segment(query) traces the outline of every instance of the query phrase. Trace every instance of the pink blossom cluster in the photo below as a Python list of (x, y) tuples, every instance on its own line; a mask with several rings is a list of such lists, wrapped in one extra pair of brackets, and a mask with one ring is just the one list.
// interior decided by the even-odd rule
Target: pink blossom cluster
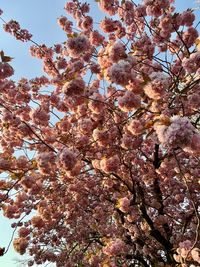
[(188, 104), (190, 108), (197, 110), (199, 108), (200, 104), (200, 96), (197, 92), (188, 96)]
[(18, 235), (19, 233), (19, 237), (23, 238), (27, 237), (30, 233), (30, 229), (26, 227), (21, 227), (19, 230)]
[(51, 171), (51, 167), (55, 162), (55, 156), (53, 152), (52, 151), (48, 152), (43, 152), (38, 155), (37, 159), (37, 163), (39, 168), (42, 173), (48, 173), (50, 169)]
[(132, 65), (126, 60), (121, 60), (117, 63), (114, 63), (109, 69), (108, 67), (107, 73), (107, 77), (108, 81), (124, 86), (128, 84), (131, 79), (134, 78), (134, 73), (132, 70)]
[(14, 218), (18, 218), (17, 213), (17, 206), (15, 205), (7, 205), (3, 207), (3, 212), (4, 216), (10, 219), (12, 218), (12, 219)]
[(75, 153), (70, 149), (68, 148), (64, 148), (60, 154), (59, 156), (59, 160), (62, 167), (63, 166), (65, 170), (69, 171), (73, 169), (75, 166), (77, 162), (77, 157)]
[[(184, 261), (188, 256), (192, 258), (195, 262), (195, 264), (198, 263), (200, 263), (200, 249), (196, 247), (193, 248), (193, 246), (190, 240), (186, 240), (184, 241), (179, 243), (179, 246), (177, 250), (176, 249), (177, 254), (174, 254), (174, 259), (175, 257), (176, 262), (180, 263)], [(185, 263), (184, 266), (189, 266), (186, 264)], [(198, 266), (196, 265), (191, 265), (194, 266)], [(184, 265), (183, 264), (181, 265), (182, 266)]]
[(159, 140), (164, 146), (171, 147), (180, 147), (187, 151), (198, 153), (200, 152), (200, 136), (197, 131), (196, 129), (191, 123), (188, 118), (184, 117), (177, 116), (173, 116), (170, 121), (170, 125), (165, 125), (161, 123), (156, 123), (155, 126), (155, 130), (157, 134)]
[(181, 19), (181, 25), (184, 25), (189, 27), (192, 26), (195, 19), (195, 17), (194, 12), (193, 14), (191, 10), (185, 10), (187, 11), (182, 11), (184, 12), (180, 15)]
[(11, 163), (8, 159), (0, 158), (0, 170), (9, 170), (10, 166), (11, 168)]
[(72, 32), (72, 27), (73, 23), (66, 18), (68, 17), (62, 16), (58, 18), (57, 21), (59, 25), (66, 33), (71, 34)]
[(73, 15), (74, 18), (78, 18), (83, 14), (88, 13), (90, 10), (89, 4), (87, 2), (83, 3), (80, 3), (80, 2), (76, 0), (77, 1), (70, 1), (66, 3), (64, 8), (66, 11), (68, 13), (72, 15)]
[(0, 62), (0, 80), (6, 79), (7, 78), (13, 75), (14, 74), (14, 70), (10, 64), (4, 62)]
[(122, 254), (124, 253), (126, 249), (126, 245), (124, 241), (119, 238), (115, 239), (117, 240), (110, 241), (104, 249), (104, 253), (110, 256), (114, 256), (117, 255)]
[(140, 145), (142, 142), (142, 138), (138, 137), (139, 138), (132, 138), (134, 137), (130, 134), (123, 134), (123, 137), (121, 139), (121, 146), (126, 149), (137, 149)]
[(115, 174), (119, 168), (120, 164), (120, 160), (118, 155), (114, 155), (114, 156), (107, 158), (103, 158), (100, 162), (100, 164), (101, 170), (105, 172), (106, 173), (110, 173), (114, 172)]
[(93, 130), (93, 134), (92, 134), (94, 141), (95, 141), (99, 144), (98, 145), (102, 146), (106, 146), (108, 144), (109, 140), (109, 132), (105, 129), (97, 129), (97, 128)]
[(144, 53), (145, 54), (149, 56), (147, 57), (151, 59), (153, 56), (155, 48), (153, 42), (152, 44), (151, 38), (149, 38), (147, 34), (144, 34), (140, 39), (135, 42), (134, 42), (132, 46), (135, 51), (136, 49), (136, 53), (139, 55), (141, 55), (141, 53), (144, 57)]
[(189, 57), (190, 58), (184, 58), (182, 62), (182, 67), (190, 74), (197, 72), (199, 73), (200, 71), (200, 62), (199, 64), (200, 60), (200, 53), (198, 50), (197, 52), (191, 53)]
[(128, 123), (127, 129), (131, 134), (135, 136), (139, 135), (143, 132), (145, 124), (144, 126), (144, 122), (140, 121), (141, 120), (132, 119), (129, 124)]
[(122, 8), (118, 10), (119, 17), (124, 20), (125, 24), (131, 27), (129, 29), (133, 27), (134, 27), (134, 25), (136, 26), (134, 22), (135, 8), (134, 4), (130, 1), (124, 1), (123, 5), (122, 3)]
[(92, 131), (94, 127), (94, 125), (93, 121), (89, 118), (85, 118), (85, 119), (79, 121), (79, 126), (80, 132), (83, 132), (81, 133), (86, 134)]
[(42, 59), (51, 59), (53, 56), (53, 49), (51, 48), (49, 48), (45, 45), (41, 45), (40, 47), (36, 46), (31, 46), (30, 49), (30, 54), (34, 57), (36, 57)]
[(44, 126), (48, 125), (50, 117), (50, 115), (48, 111), (42, 108), (39, 107), (34, 110), (32, 110), (30, 115), (33, 122), (39, 125), (43, 125)]
[(187, 47), (188, 48), (190, 48), (194, 43), (197, 38), (198, 38), (199, 34), (197, 30), (193, 27), (189, 27), (182, 35), (182, 40)]
[(140, 107), (141, 101), (140, 97), (132, 92), (130, 91), (126, 91), (124, 95), (123, 96), (118, 98), (118, 103), (119, 107), (122, 111), (127, 112), (131, 111)]
[(25, 42), (23, 41), (28, 41), (32, 38), (32, 34), (29, 33), (28, 30), (24, 29), (21, 29), (19, 23), (16, 21), (12, 20), (11, 19), (8, 23), (4, 24), (4, 30), (9, 33), (13, 35), (16, 39)]
[(91, 45), (98, 46), (100, 46), (104, 41), (105, 37), (98, 32), (100, 31), (95, 30), (91, 32), (89, 38)]
[[(54, 264), (58, 267), (86, 266), (91, 267), (102, 266), (121, 267), (136, 266), (197, 266), (200, 260), (198, 233), (199, 227), (198, 211), (200, 166), (199, 162), (200, 148), (200, 126), (199, 107), (200, 103), (199, 58), (199, 41), (197, 27), (193, 25), (195, 17), (191, 9), (178, 14), (172, 0), (144, 0), (140, 3), (128, 0), (101, 0), (96, 3), (107, 16), (98, 21), (98, 16), (94, 18), (88, 3), (80, 0), (68, 0), (65, 5), (66, 16), (59, 17), (57, 21), (63, 32), (67, 41), (50, 46), (36, 44), (30, 48), (31, 55), (42, 60), (45, 75), (31, 79), (22, 78), (18, 81), (10, 80), (13, 70), (10, 58), (1, 51), (0, 76), (0, 148), (0, 206), (5, 217), (14, 220), (11, 228), (19, 233), (14, 242), (15, 250), (21, 254), (26, 253), (31, 257), (27, 261), (28, 266), (50, 264)], [(5, 29), (12, 34), (20, 34), (21, 30), (18, 22), (12, 21)], [(0, 257), (5, 253), (0, 247)]]
[(151, 81), (144, 86), (144, 91), (147, 96), (152, 99), (157, 100), (161, 98), (164, 94), (168, 88), (170, 84), (170, 78), (165, 75), (161, 72), (154, 72), (149, 75), (150, 80)]
[(34, 216), (33, 216), (31, 220), (31, 224), (33, 227), (40, 228), (43, 226), (44, 226), (44, 222), (40, 216), (36, 215)]
[(167, 0), (144, 0), (144, 4), (146, 7), (146, 9), (147, 15), (157, 17), (161, 16), (166, 9), (169, 8), (170, 4), (171, 3)]
[(63, 93), (68, 96), (72, 96), (81, 95), (84, 93), (85, 85), (85, 84), (84, 80), (80, 77), (73, 79), (70, 81), (65, 83), (62, 89)]
[(112, 0), (108, 1), (104, 0), (100, 0), (99, 3), (99, 5), (103, 12), (104, 11), (106, 13), (107, 13), (111, 16), (116, 14), (118, 7), (119, 1), (117, 0)]
[(22, 237), (23, 238), (15, 238), (13, 242), (14, 249), (17, 250), (15, 251), (22, 255), (25, 253), (28, 246), (28, 241), (27, 239)]
[(105, 107), (104, 106), (104, 97), (100, 94), (95, 92), (95, 93), (92, 94), (90, 100), (88, 104), (88, 107), (93, 113), (98, 114), (102, 113)]
[(117, 206), (122, 212), (127, 213), (130, 211), (130, 199), (126, 198), (128, 197), (124, 197), (117, 200)]
[(110, 58), (112, 62), (117, 62), (122, 59), (125, 59), (127, 57), (126, 50), (125, 52), (126, 48), (125, 45), (121, 42), (117, 42), (113, 44), (108, 48), (109, 59)]
[(106, 18), (102, 20), (100, 24), (100, 28), (106, 33), (108, 33), (116, 31), (118, 26), (118, 22), (113, 20), (112, 18)]
[(91, 31), (93, 27), (93, 18), (90, 16), (83, 16), (85, 17), (81, 20), (80, 20), (78, 24), (79, 28), (81, 28), (83, 30), (87, 31)]
[(67, 48), (70, 56), (73, 58), (77, 58), (77, 57), (81, 56), (90, 49), (90, 43), (85, 35), (79, 35), (76, 37), (68, 38), (66, 45)]

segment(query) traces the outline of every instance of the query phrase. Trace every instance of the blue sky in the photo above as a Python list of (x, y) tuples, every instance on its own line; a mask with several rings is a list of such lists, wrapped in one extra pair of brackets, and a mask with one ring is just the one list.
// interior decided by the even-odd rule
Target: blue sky
[[(40, 44), (45, 43), (48, 47), (56, 43), (62, 42), (66, 40), (65, 34), (57, 24), (56, 19), (60, 16), (66, 14), (63, 8), (66, 2), (65, 0), (1, 0), (0, 7), (4, 12), (2, 17), (7, 21), (13, 19), (19, 22), (22, 28), (27, 28), (33, 35), (33, 40)], [(17, 41), (11, 36), (2, 30), (2, 23), (0, 20), (0, 50), (4, 50), (5, 54), (15, 58), (11, 63), (15, 70), (14, 80), (15, 78), (17, 80), (22, 77), (33, 78), (42, 74), (42, 65), (39, 59), (32, 58), (29, 54), (29, 48), (32, 43), (24, 43)], [(10, 228), (10, 220), (0, 217), (0, 247), (8, 245), (12, 232)], [(10, 267), (23, 266), (12, 260), (21, 257), (11, 248), (7, 254), (3, 257), (0, 257), (0, 266)], [(199, 5), (193, 0), (189, 1), (187, 0), (176, 0), (176, 6), (179, 11), (189, 8), (193, 8)], [(98, 11), (96, 2), (93, 0), (88, 1), (91, 5), (93, 17), (95, 21), (99, 21), (102, 16)], [(197, 18), (200, 18), (200, 10), (195, 11)], [(51, 267), (54, 265), (49, 265), (47, 266)]]

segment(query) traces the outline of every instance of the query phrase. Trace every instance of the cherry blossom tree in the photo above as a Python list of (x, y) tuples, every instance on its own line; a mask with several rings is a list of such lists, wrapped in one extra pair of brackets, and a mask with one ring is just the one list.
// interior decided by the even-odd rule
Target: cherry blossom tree
[[(86, 266), (91, 267), (121, 267), (200, 266), (200, 242), (199, 238), (200, 224), (199, 211), (200, 195), (199, 191), (200, 163), (200, 57), (198, 33), (194, 13), (190, 9), (177, 14), (173, 0), (143, 0), (139, 5), (130, 0), (98, 0), (94, 5), (98, 6), (105, 15), (104, 19), (97, 24), (92, 17), (89, 4), (83, 1), (67, 1), (65, 7), (66, 15), (58, 18), (58, 23), (66, 35), (66, 42), (49, 47), (35, 43), (29, 31), (21, 28), (20, 24), (13, 20), (4, 23), (4, 29), (20, 41), (30, 41), (30, 54), (42, 60), (45, 75), (29, 80), (23, 77), (18, 81), (12, 80), (13, 70), (11, 58), (1, 51), (0, 76), (0, 143), (1, 147), (0, 168), (0, 198), (1, 208), (5, 217), (16, 221), (12, 226), (17, 235), (12, 241), (15, 249), (19, 254), (29, 255), (26, 266), (51, 262), (60, 267)], [(8, 248), (1, 248), (0, 253), (1, 257), (7, 252)]]

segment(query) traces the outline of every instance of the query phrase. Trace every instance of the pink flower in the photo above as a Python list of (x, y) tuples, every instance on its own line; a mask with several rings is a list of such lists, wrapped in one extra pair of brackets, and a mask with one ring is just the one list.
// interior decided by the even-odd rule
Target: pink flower
[(70, 122), (69, 121), (67, 116), (63, 117), (61, 121), (58, 123), (57, 122), (57, 126), (59, 129), (60, 130), (63, 132), (68, 132), (71, 126)]
[[(100, 65), (93, 62), (91, 62), (90, 69), (92, 73), (97, 73), (95, 74), (100, 73), (100, 69), (101, 71), (100, 66)], [(97, 81), (99, 85), (99, 81), (97, 79), (95, 82), (97, 83)], [(94, 81), (92, 82), (93, 84), (94, 82)]]
[(106, 13), (107, 13), (111, 16), (116, 14), (118, 8), (119, 2), (118, 0), (108, 0), (110, 1), (104, 0), (100, 0), (99, 3), (101, 9)]
[(198, 51), (189, 55), (191, 56), (188, 58), (184, 58), (182, 61), (182, 65), (185, 70), (190, 74), (196, 72), (200, 67), (200, 51)]
[(200, 155), (200, 134), (198, 133), (194, 133), (193, 136), (192, 136), (190, 141), (189, 144), (184, 147), (183, 148), (184, 151), (189, 153), (193, 155)]
[(30, 231), (31, 230), (25, 227), (21, 227), (18, 232), (20, 238), (21, 237), (25, 237), (29, 235)]
[(72, 32), (72, 27), (73, 23), (66, 18), (68, 17), (61, 16), (57, 21), (59, 25), (66, 33), (71, 34)]
[(89, 39), (91, 44), (95, 46), (100, 46), (104, 41), (105, 37), (102, 35), (96, 30), (95, 30), (91, 32), (90, 35)]
[(65, 169), (69, 171), (70, 170), (72, 170), (75, 166), (77, 162), (77, 159), (75, 153), (71, 150), (67, 148), (64, 148), (62, 152), (60, 153), (59, 158), (61, 164)]
[(120, 160), (118, 156), (119, 155), (115, 155), (109, 158), (105, 158), (100, 161), (100, 165), (102, 170), (106, 173), (117, 172), (118, 169), (120, 165)]
[(184, 241), (179, 243), (179, 248), (177, 250), (178, 253), (181, 257), (186, 258), (186, 257), (188, 254), (188, 253), (192, 247), (192, 244), (190, 240), (186, 240)]
[(103, 129), (101, 130), (100, 130), (96, 128), (96, 129), (93, 130), (93, 134), (92, 135), (94, 139), (94, 142), (95, 140), (98, 144), (98, 145), (102, 146), (106, 146), (109, 142), (110, 138), (109, 140), (109, 133), (108, 131)]
[(81, 28), (84, 30), (91, 30), (93, 26), (93, 21), (92, 17), (88, 16), (85, 16), (83, 20), (81, 22)]
[(139, 138), (133, 138), (133, 136), (132, 135), (124, 134), (123, 135), (123, 136), (121, 140), (121, 147), (125, 148), (126, 149), (137, 149), (142, 142), (142, 138), (138, 137)]
[(108, 68), (107, 72), (107, 76), (108, 80), (112, 82), (123, 86), (128, 84), (132, 77), (131, 67), (132, 67), (130, 63), (129, 62), (124, 60), (120, 60), (118, 63), (114, 63), (110, 68)]
[(93, 129), (94, 124), (92, 120), (90, 118), (87, 118), (83, 119), (79, 121), (79, 125), (78, 125), (81, 132), (84, 134), (90, 133)]
[(82, 3), (80, 7), (81, 12), (84, 13), (89, 13), (90, 9), (90, 8), (89, 4), (85, 2), (86, 3)]
[(143, 132), (144, 128), (144, 123), (141, 121), (134, 119), (133, 120), (132, 119), (127, 127), (127, 129), (132, 135), (136, 136), (139, 135)]
[(9, 160), (2, 158), (0, 158), (0, 170), (9, 170), (11, 167), (11, 162)]
[(83, 79), (80, 77), (78, 78), (76, 78), (70, 81), (65, 83), (62, 89), (63, 93), (67, 95), (67, 96), (71, 96), (82, 95), (84, 91), (85, 87), (85, 83)]
[(100, 26), (101, 29), (106, 33), (108, 33), (113, 32), (117, 30), (117, 25), (116, 21), (113, 21), (113, 20), (109, 18), (105, 18), (105, 19), (101, 21)]
[(44, 226), (44, 222), (40, 216), (35, 215), (35, 216), (32, 217), (31, 221), (31, 225), (34, 227), (38, 228), (42, 228)]
[(13, 75), (14, 73), (14, 69), (7, 63), (0, 62), (0, 79), (4, 79)]
[(161, 98), (164, 94), (166, 90), (169, 86), (170, 85), (170, 81), (169, 77), (168, 77), (161, 72), (154, 72), (149, 75), (150, 80), (151, 81), (146, 84), (148, 85), (145, 85), (144, 90), (145, 94), (150, 98), (157, 100)]
[(37, 157), (37, 163), (39, 168), (41, 172), (45, 174), (46, 173), (48, 173), (51, 169), (53, 163), (55, 163), (55, 156), (53, 152), (51, 150), (50, 152), (46, 152), (40, 153)]
[(200, 105), (200, 97), (199, 93), (193, 93), (195, 94), (188, 95), (188, 101), (189, 107), (193, 109), (198, 110), (198, 109)]
[(67, 13), (72, 14), (73, 14), (74, 10), (76, 9), (76, 5), (75, 2), (69, 1), (67, 1), (64, 7), (64, 9), (65, 9)]
[(90, 43), (88, 39), (85, 35), (79, 35), (79, 36), (71, 38), (68, 39), (66, 45), (67, 48), (71, 57), (76, 58), (83, 55), (85, 53), (90, 49)]
[(110, 256), (114, 256), (123, 254), (126, 250), (126, 245), (123, 240), (122, 240), (118, 238), (117, 239), (108, 243), (104, 249), (104, 253)]
[(98, 114), (102, 113), (102, 111), (103, 111), (105, 107), (104, 106), (104, 98), (101, 94), (97, 93), (93, 93), (93, 95), (92, 95), (88, 104), (88, 107), (93, 113)]
[(120, 109), (125, 112), (129, 112), (130, 111), (138, 108), (139, 106), (140, 108), (141, 101), (140, 97), (132, 92), (130, 91), (126, 91), (124, 95), (125, 96), (120, 97), (118, 100), (118, 104)]
[(152, 16), (158, 17), (162, 15), (164, 11), (165, 10), (169, 7), (170, 3), (168, 0), (155, 0), (157, 1), (153, 0), (154, 1), (150, 0), (144, 0), (144, 4), (146, 7), (146, 11), (147, 15)]
[(150, 39), (146, 33), (142, 35), (140, 39), (135, 42), (134, 42), (133, 46), (135, 50), (136, 49), (138, 54), (141, 55), (141, 54), (144, 55), (146, 54), (150, 60), (153, 56), (155, 48), (153, 42), (152, 44), (151, 37)]
[(195, 28), (191, 27), (189, 27), (187, 31), (183, 33), (182, 38), (184, 42), (184, 43), (188, 48), (192, 46), (197, 38), (198, 38), (199, 35), (197, 30)]
[(66, 60), (62, 58), (63, 59), (59, 59), (56, 63), (56, 65), (57, 69), (66, 69), (67, 65), (67, 61)]
[(28, 242), (26, 238), (15, 238), (13, 242), (14, 249), (21, 255), (23, 255), (25, 253), (28, 246)]
[(156, 123), (154, 126), (155, 129), (159, 140), (164, 146), (169, 147), (178, 147), (176, 146), (182, 147), (182, 148), (187, 150), (189, 148), (187, 147), (195, 146), (192, 141), (195, 135), (196, 136), (195, 138), (199, 140), (198, 143), (199, 145), (200, 138), (197, 134), (197, 132), (194, 126), (190, 123), (189, 119), (185, 117), (173, 116), (170, 120), (170, 124), (168, 125), (160, 123)]
[(42, 125), (44, 126), (48, 125), (50, 117), (50, 115), (47, 111), (42, 108), (39, 107), (37, 108), (36, 109), (31, 111), (31, 115), (30, 113), (33, 122), (37, 125), (40, 124), (38, 125)]
[(27, 176), (23, 177), (20, 181), (21, 185), (22, 183), (23, 188), (28, 189), (29, 189), (33, 186), (34, 182), (34, 177), (30, 176)]
[(19, 156), (16, 163), (17, 167), (21, 169), (26, 168), (29, 166), (29, 162), (27, 158), (28, 157), (23, 156)]
[(116, 42), (116, 43), (110, 45), (109, 49), (108, 50), (109, 56), (113, 63), (114, 62), (118, 62), (118, 61), (127, 57), (125, 50), (125, 46), (124, 44), (120, 42)]
[(132, 23), (134, 24), (135, 9), (134, 4), (130, 1), (124, 1), (123, 5), (122, 3), (122, 8), (118, 9), (118, 13), (120, 18), (121, 19), (127, 24), (125, 25), (129, 25), (129, 27)]
[(20, 40), (24, 42), (25, 41), (29, 41), (31, 39), (32, 35), (33, 34), (31, 34), (25, 29), (21, 29), (20, 26), (18, 22), (13, 20), (10, 20), (8, 23), (4, 24), (4, 29), (5, 31), (10, 33), (11, 34), (18, 40)]
[(130, 200), (126, 197), (124, 197), (117, 200), (117, 206), (122, 212), (127, 213), (130, 211)]
[(17, 212), (17, 207), (13, 205), (6, 205), (8, 206), (4, 206), (3, 209), (3, 215), (8, 218), (11, 219), (11, 218), (15, 218), (15, 216)]
[(200, 265), (200, 249), (196, 247), (192, 249), (191, 253), (192, 257), (194, 260), (195, 261), (199, 263)]
[(181, 25), (184, 25), (189, 27), (192, 26), (195, 19), (195, 15), (193, 14), (191, 10), (186, 10), (188, 11), (184, 11), (181, 15), (180, 13), (181, 19)]

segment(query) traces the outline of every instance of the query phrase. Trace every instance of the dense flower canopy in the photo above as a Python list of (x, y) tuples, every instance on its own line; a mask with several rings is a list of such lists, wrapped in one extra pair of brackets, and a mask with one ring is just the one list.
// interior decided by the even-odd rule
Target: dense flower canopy
[[(23, 77), (17, 82), (10, 77), (14, 74), (11, 59), (1, 51), (0, 74), (0, 144), (1, 148), (0, 167), (0, 206), (5, 217), (17, 221), (11, 225), (18, 232), (13, 241), (14, 248), (20, 254), (29, 255), (26, 266), (51, 262), (60, 267), (84, 266), (89, 267), (132, 267), (175, 266), (188, 267), (200, 266), (200, 241), (199, 237), (200, 225), (199, 211), (200, 197), (200, 129), (200, 57), (198, 33), (193, 12), (189, 9), (180, 14), (176, 12), (173, 0), (144, 0), (137, 4), (130, 0), (98, 0), (96, 4), (105, 14), (105, 18), (97, 24), (90, 14), (90, 5), (83, 1), (74, 0), (66, 2), (65, 8), (66, 15), (58, 18), (57, 22), (66, 35), (66, 43), (58, 43), (51, 47), (34, 43), (28, 30), (22, 29), (19, 23), (13, 20), (4, 23), (4, 29), (20, 41), (29, 41), (35, 44), (30, 47), (31, 55), (43, 61), (43, 69), (46, 75), (29, 80)], [(1, 248), (0, 256), (7, 251)]]

